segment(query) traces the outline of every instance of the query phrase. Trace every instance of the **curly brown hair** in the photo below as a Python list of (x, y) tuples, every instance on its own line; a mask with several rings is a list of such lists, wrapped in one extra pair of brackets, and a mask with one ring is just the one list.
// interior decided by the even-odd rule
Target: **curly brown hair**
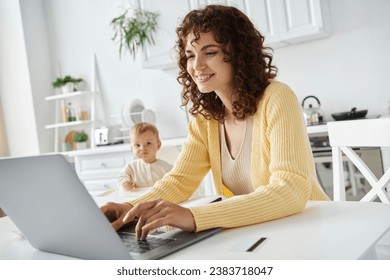
[(231, 62), (233, 71), (235, 100), (232, 105), (233, 109), (232, 113), (238, 120), (243, 120), (252, 115), (256, 112), (258, 102), (261, 98), (265, 89), (269, 83), (269, 79), (276, 77), (277, 69), (272, 63), (272, 59), (271, 48), (263, 46), (264, 38), (245, 14), (238, 9), (234, 7), (219, 5), (209, 5), (201, 9), (191, 11), (184, 18), (176, 30), (178, 38), (176, 43), (176, 47), (178, 54), (179, 74), (177, 80), (182, 86), (182, 107), (190, 103), (193, 104), (189, 110), (191, 115), (201, 114), (207, 119), (213, 118), (222, 123), (227, 113), (225, 107), (220, 99), (215, 92), (207, 93), (200, 92), (192, 79), (186, 69), (187, 65), (187, 58), (185, 53), (187, 36), (192, 33), (198, 40), (201, 33), (212, 32), (216, 41), (221, 45), (221, 49), (225, 56), (225, 61)]

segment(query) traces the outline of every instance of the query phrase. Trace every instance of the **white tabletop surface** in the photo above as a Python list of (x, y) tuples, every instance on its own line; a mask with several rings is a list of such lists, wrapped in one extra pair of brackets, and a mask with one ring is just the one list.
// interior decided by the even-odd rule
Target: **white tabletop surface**
[[(184, 259), (188, 260), (217, 259), (307, 259), (346, 259), (351, 260), (365, 258), (376, 258), (372, 254), (376, 243), (390, 230), (390, 205), (379, 203), (347, 202), (326, 202), (310, 201), (302, 213), (277, 220), (251, 226), (225, 230), (192, 246), (188, 247), (166, 257), (166, 259)], [(8, 217), (2, 217), (0, 221), (0, 259), (71, 259), (67, 257), (40, 251), (33, 248), (25, 238), (14, 232), (15, 226)], [(268, 239), (252, 252), (245, 251), (262, 236)], [(103, 199), (99, 198), (98, 204), (103, 203)]]
[[(319, 134), (323, 135), (327, 135), (328, 130), (327, 127), (327, 123), (323, 123), (323, 124), (307, 126), (307, 132), (309, 136), (313, 136)], [(390, 118), (390, 115), (375, 115), (371, 116), (367, 116), (368, 119), (373, 118)], [(333, 119), (329, 119), (328, 122), (330, 122), (334, 121)]]

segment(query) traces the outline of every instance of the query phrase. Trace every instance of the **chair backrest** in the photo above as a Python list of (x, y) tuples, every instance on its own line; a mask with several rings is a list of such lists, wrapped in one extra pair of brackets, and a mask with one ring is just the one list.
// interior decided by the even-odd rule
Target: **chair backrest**
[(390, 168), (388, 168), (379, 180), (365, 163), (355, 152), (352, 148), (367, 147), (390, 147), (390, 118), (383, 118), (379, 119), (366, 119), (346, 121), (329, 122), (327, 125), (330, 144), (332, 148), (333, 177), (334, 193), (334, 201), (346, 200), (345, 189), (344, 172), (342, 160), (342, 153), (344, 153), (363, 175), (372, 188), (360, 201), (372, 201), (378, 197), (383, 203), (390, 203), (390, 199), (389, 190), (385, 190), (386, 184), (390, 182)]

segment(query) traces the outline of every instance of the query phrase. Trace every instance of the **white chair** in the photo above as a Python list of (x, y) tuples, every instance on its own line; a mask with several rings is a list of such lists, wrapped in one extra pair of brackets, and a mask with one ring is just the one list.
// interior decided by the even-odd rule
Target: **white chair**
[(328, 133), (330, 144), (332, 148), (333, 177), (334, 193), (334, 201), (346, 201), (344, 174), (342, 159), (342, 153), (345, 154), (356, 167), (371, 186), (372, 188), (360, 201), (373, 201), (378, 197), (383, 203), (390, 203), (389, 190), (385, 190), (386, 186), (390, 181), (390, 168), (384, 171), (383, 176), (379, 179), (375, 176), (371, 170), (352, 148), (379, 147), (390, 147), (390, 118), (383, 118), (381, 119), (368, 119), (345, 121), (330, 122), (327, 124), (328, 128)]

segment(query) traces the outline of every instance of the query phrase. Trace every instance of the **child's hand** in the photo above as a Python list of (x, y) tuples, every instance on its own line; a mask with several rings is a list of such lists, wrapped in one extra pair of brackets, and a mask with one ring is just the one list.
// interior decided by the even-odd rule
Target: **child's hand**
[(123, 189), (129, 191), (134, 189), (135, 187), (135, 186), (134, 182), (130, 180), (127, 180), (123, 182), (122, 185)]

